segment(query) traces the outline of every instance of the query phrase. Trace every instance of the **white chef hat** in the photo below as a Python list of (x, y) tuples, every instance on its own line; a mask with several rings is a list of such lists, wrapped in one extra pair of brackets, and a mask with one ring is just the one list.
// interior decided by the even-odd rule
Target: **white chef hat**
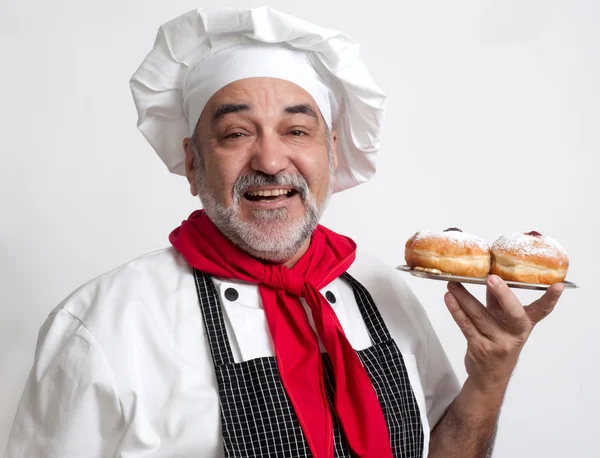
[(160, 26), (153, 48), (129, 81), (138, 113), (138, 127), (172, 173), (185, 175), (185, 157), (182, 145), (183, 138), (191, 136), (201, 113), (210, 97), (227, 84), (249, 77), (269, 77), (287, 80), (300, 86), (313, 97), (329, 127), (338, 133), (338, 162), (336, 191), (347, 189), (369, 180), (375, 172), (387, 97), (375, 84), (359, 56), (359, 46), (349, 37), (336, 31), (322, 28), (268, 7), (254, 8), (213, 8), (192, 10)]

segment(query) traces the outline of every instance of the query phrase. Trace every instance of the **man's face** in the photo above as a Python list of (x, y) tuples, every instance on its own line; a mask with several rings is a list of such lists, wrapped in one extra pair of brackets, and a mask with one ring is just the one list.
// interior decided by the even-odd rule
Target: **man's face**
[[(337, 164), (335, 153), (335, 132), (328, 138), (326, 125), (313, 98), (299, 86), (283, 80), (268, 78), (250, 78), (233, 83), (220, 90), (210, 99), (202, 113), (196, 129), (196, 142), (185, 141), (186, 155), (186, 168), (194, 195), (199, 194), (207, 214), (219, 229), (238, 246), (252, 255), (272, 261), (282, 262), (290, 258), (309, 240), (334, 186), (334, 171)], [(194, 165), (194, 148), (199, 150), (200, 161)]]

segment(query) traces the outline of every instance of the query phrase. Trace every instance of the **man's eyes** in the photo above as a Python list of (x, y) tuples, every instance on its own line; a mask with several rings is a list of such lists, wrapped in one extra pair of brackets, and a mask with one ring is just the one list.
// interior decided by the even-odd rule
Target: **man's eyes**
[(232, 139), (242, 138), (242, 137), (246, 136), (246, 134), (242, 132), (235, 132), (225, 136), (225, 138)]
[[(224, 139), (238, 139), (246, 137), (249, 135), (247, 132), (237, 131), (229, 133), (228, 133), (223, 136)], [(288, 130), (288, 135), (299, 137), (310, 135), (305, 130), (299, 129), (293, 129), (289, 131)]]

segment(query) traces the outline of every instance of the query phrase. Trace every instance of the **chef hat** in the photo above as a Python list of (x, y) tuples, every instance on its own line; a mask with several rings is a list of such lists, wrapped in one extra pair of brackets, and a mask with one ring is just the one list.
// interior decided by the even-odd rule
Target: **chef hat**
[(130, 84), (138, 115), (138, 127), (172, 173), (185, 175), (185, 156), (181, 140), (191, 136), (201, 113), (211, 96), (229, 83), (249, 77), (269, 77), (287, 80), (300, 86), (313, 97), (329, 127), (338, 133), (337, 151), (338, 161), (336, 192), (347, 189), (369, 180), (375, 172), (387, 97), (375, 84), (359, 56), (359, 46), (349, 37), (336, 31), (322, 28), (268, 7), (254, 8), (214, 8), (193, 10), (170, 21), (160, 27), (153, 47), (131, 79)]

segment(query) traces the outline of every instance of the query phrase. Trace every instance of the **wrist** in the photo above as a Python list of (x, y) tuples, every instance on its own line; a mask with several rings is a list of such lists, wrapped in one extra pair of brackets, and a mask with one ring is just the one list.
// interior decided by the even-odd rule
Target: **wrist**
[(474, 377), (469, 375), (464, 383), (463, 387), (475, 396), (487, 398), (495, 398), (499, 397), (503, 398), (507, 390), (511, 376), (510, 375), (491, 379), (490, 378), (482, 379), (479, 377)]
[(489, 418), (495, 421), (500, 411), (508, 385), (508, 380), (491, 383), (482, 383), (469, 376), (463, 386), (457, 400), (460, 409), (470, 414), (473, 418), (480, 419)]

